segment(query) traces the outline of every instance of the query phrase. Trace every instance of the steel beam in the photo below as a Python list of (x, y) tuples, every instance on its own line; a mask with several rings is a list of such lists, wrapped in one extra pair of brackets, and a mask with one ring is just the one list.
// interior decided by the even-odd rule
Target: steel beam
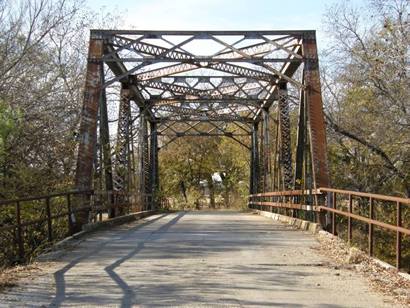
[(126, 85), (122, 84), (121, 88), (120, 97), (120, 102), (118, 119), (117, 140), (115, 151), (116, 160), (115, 175), (115, 189), (118, 191), (127, 192), (130, 188), (129, 178), (130, 152), (130, 136), (131, 120), (130, 91)]
[(158, 136), (163, 136), (172, 137), (174, 136), (178, 137), (193, 136), (205, 136), (209, 137), (220, 136), (225, 136), (230, 137), (234, 136), (239, 137), (244, 137), (252, 135), (250, 134), (251, 133), (247, 134), (246, 133), (240, 134), (228, 132), (221, 132), (217, 133), (209, 132), (191, 132), (193, 133), (187, 132), (177, 132), (174, 134), (170, 134), (158, 133)]
[[(279, 83), (283, 83), (284, 82), (280, 80), (276, 80), (278, 81), (271, 87), (270, 92), (264, 103), (262, 104), (260, 109), (256, 112), (255, 119), (259, 119), (258, 118), (262, 112), (263, 108), (270, 108), (270, 107), (277, 98), (278, 88)], [(286, 76), (290, 78), (293, 77), (293, 76), (299, 67), (301, 63), (285, 63), (280, 70), (281, 74)], [(302, 49), (300, 45), (298, 43), (292, 50), (293, 52), (298, 54), (302, 54)], [(295, 56), (291, 55), (288, 57), (292, 58)]]
[[(136, 63), (150, 61), (150, 63), (172, 63), (176, 61), (176, 60), (172, 58), (166, 59), (157, 59), (150, 57), (143, 57), (139, 58), (133, 57), (121, 58), (123, 59), (107, 58), (103, 61), (107, 63), (112, 62), (120, 62), (124, 63), (129, 62), (138, 62)], [(256, 64), (267, 63), (284, 63), (293, 62), (302, 63), (301, 59), (280, 58), (264, 59), (256, 58), (249, 62)], [(211, 61), (215, 63), (236, 62), (244, 62), (244, 58), (218, 58), (204, 57), (198, 60), (205, 62), (209, 62)], [(178, 62), (183, 63), (191, 64), (193, 59), (179, 59)]]
[(263, 119), (262, 123), (263, 131), (262, 135), (263, 137), (262, 144), (263, 142), (263, 151), (262, 155), (263, 165), (262, 171), (263, 169), (263, 178), (262, 176), (263, 183), (262, 188), (263, 186), (263, 192), (265, 192), (269, 191), (270, 185), (270, 181), (269, 183), (271, 170), (270, 161), (271, 154), (270, 143), (270, 139), (269, 114), (269, 110), (265, 109), (263, 112)]
[[(103, 167), (104, 171), (105, 187), (106, 191), (113, 191), (113, 184), (112, 163), (111, 150), (109, 128), (107, 108), (107, 104), (106, 93), (105, 89), (102, 88), (100, 98), (100, 137), (101, 147), (103, 158)], [(113, 202), (113, 198), (108, 198), (108, 214), (110, 218), (115, 217), (115, 212), (112, 207)], [(104, 84), (104, 69), (103, 65), (100, 65), (101, 84)]]
[(261, 35), (282, 35), (287, 36), (291, 35), (296, 37), (300, 37), (307, 33), (314, 33), (314, 30), (226, 30), (214, 30), (192, 31), (166, 30), (121, 30), (99, 29), (92, 29), (91, 32), (96, 35), (100, 35), (107, 38), (113, 35), (143, 35), (147, 36), (151, 38), (158, 38), (169, 35), (178, 36), (195, 35), (199, 39), (208, 39), (210, 35), (223, 36), (221, 35), (230, 36), (244, 36), (248, 38), (253, 38), (258, 37)]
[[(103, 40), (91, 36), (89, 45), (88, 58), (83, 104), (81, 115), (81, 120), (79, 132), (79, 142), (75, 181), (75, 188), (80, 191), (92, 189), (93, 169), (93, 164), (97, 138), (97, 118), (101, 93), (101, 82), (102, 78), (101, 74), (102, 70), (101, 68), (102, 64), (100, 60), (103, 54)], [(77, 213), (76, 217), (77, 229), (82, 225), (88, 222), (88, 212), (82, 211)], [(85, 206), (79, 202), (78, 207)], [(86, 200), (81, 201), (86, 203)]]
[(302, 188), (302, 184), (306, 184), (306, 179), (303, 179), (303, 172), (304, 160), (305, 154), (304, 154), (306, 139), (305, 141), (306, 129), (306, 122), (305, 99), (305, 91), (301, 89), (300, 92), (300, 96), (298, 120), (297, 130), (296, 151), (295, 166), (294, 189), (298, 190)]
[(287, 84), (282, 82), (279, 86), (279, 109), (278, 107), (279, 115), (280, 143), (280, 160), (282, 171), (284, 190), (290, 190), (293, 185), (292, 156), (291, 147), (291, 128), (289, 106), (287, 90)]
[(321, 91), (319, 64), (317, 50), (316, 37), (314, 32), (305, 35), (303, 39), (303, 53), (305, 58), (304, 81), (306, 85), (306, 102), (307, 108), (311, 149), (311, 153), (313, 172), (313, 180), (314, 188), (323, 187), (329, 187), (330, 183), (327, 153), (326, 130), (323, 109), (323, 105)]
[(153, 122), (150, 122), (150, 171), (151, 183), (150, 192), (152, 196), (151, 201), (151, 209), (158, 207), (157, 201), (159, 185), (158, 162), (158, 142), (157, 123)]
[(258, 137), (258, 123), (255, 123), (252, 128), (251, 143), (251, 150), (250, 171), (250, 194), (253, 194), (258, 193), (259, 179), (259, 148)]
[(151, 198), (150, 193), (151, 193), (150, 172), (149, 146), (148, 133), (147, 118), (145, 110), (141, 108), (140, 111), (140, 131), (139, 146), (140, 168), (140, 184), (141, 204), (144, 210), (149, 208)]

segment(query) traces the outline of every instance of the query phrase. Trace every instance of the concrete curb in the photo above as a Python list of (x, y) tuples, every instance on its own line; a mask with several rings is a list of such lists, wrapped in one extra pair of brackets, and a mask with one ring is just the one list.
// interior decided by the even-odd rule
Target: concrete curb
[(315, 234), (322, 230), (319, 224), (311, 222), (296, 218), (289, 217), (284, 215), (263, 211), (257, 210), (253, 210), (260, 215), (265, 217), (270, 218), (273, 220), (281, 222), (285, 224), (291, 225), (301, 230), (308, 231)]
[(100, 230), (108, 229), (108, 228), (126, 223), (139, 220), (149, 216), (154, 215), (160, 212), (159, 210), (153, 210), (151, 211), (146, 211), (133, 213), (103, 221), (99, 221), (94, 223), (90, 223), (83, 226), (81, 231), (70, 236), (56, 243), (46, 251), (41, 254), (37, 256), (36, 260), (41, 261), (48, 261), (59, 256), (64, 252), (61, 250), (75, 243), (75, 241), (80, 239), (86, 235)]

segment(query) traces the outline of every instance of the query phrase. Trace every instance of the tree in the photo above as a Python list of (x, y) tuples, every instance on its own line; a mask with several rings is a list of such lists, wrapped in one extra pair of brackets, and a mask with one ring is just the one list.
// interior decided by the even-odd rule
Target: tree
[(329, 129), (331, 155), (335, 185), (376, 192), (389, 193), (393, 191), (410, 197), (410, 176), (408, 172), (410, 165), (410, 109), (409, 66), (410, 26), (408, 18), (409, 2), (404, 0), (375, 0), (369, 2), (368, 9), (364, 10), (345, 3), (332, 6), (326, 16), (326, 25), (330, 40), (329, 48), (325, 52), (324, 70), (322, 75), (326, 104), (326, 117)]
[(248, 150), (238, 143), (230, 139), (225, 138), (221, 140), (219, 154), (220, 152), (219, 161), (219, 173), (222, 180), (224, 202), (226, 207), (229, 207), (232, 203), (238, 200), (231, 200), (231, 196), (238, 196), (241, 202), (245, 202), (249, 191), (249, 184), (250, 156)]
[[(222, 193), (225, 206), (229, 206), (237, 200), (231, 200), (230, 196), (239, 195), (243, 197), (247, 195), (248, 191), (249, 157), (248, 150), (231, 139), (218, 137), (184, 137), (177, 140), (161, 150), (160, 155), (161, 190), (164, 195), (184, 201), (182, 186), (190, 193), (191, 198), (198, 199), (202, 196), (201, 184), (206, 182), (209, 190), (210, 204), (213, 209), (216, 205), (216, 199)], [(218, 173), (223, 183), (216, 183), (215, 178)]]
[[(113, 18), (103, 12), (96, 13), (83, 9), (82, 2), (75, 0), (34, 0), (12, 1), (0, 1), (0, 101), (4, 110), (12, 110), (13, 123), (19, 127), (8, 130), (6, 136), (2, 133), (2, 152), (0, 161), (1, 181), (0, 196), (4, 198), (45, 193), (50, 191), (65, 190), (72, 188), (73, 171), (75, 166), (77, 142), (75, 137), (79, 121), (82, 101), (89, 28), (97, 26), (102, 14), (111, 26)], [(3, 116), (9, 117), (7, 112)]]

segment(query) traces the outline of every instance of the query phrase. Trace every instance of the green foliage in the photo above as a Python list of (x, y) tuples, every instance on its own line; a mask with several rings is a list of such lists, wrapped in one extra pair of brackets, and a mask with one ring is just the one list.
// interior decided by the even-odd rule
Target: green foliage
[[(206, 184), (209, 190), (210, 199), (209, 202), (211, 206), (213, 202), (220, 203), (219, 200), (223, 201), (223, 206), (230, 206), (241, 201), (248, 193), (249, 155), (248, 150), (233, 140), (226, 138), (215, 137), (209, 138), (199, 137), (185, 137), (177, 140), (160, 151), (160, 168), (161, 190), (165, 196), (174, 198), (186, 206), (196, 207), (198, 202), (203, 204), (207, 203), (204, 198), (204, 193), (203, 188)], [(187, 199), (186, 201), (183, 192), (183, 186), (187, 194)], [(214, 180), (219, 176), (222, 181), (219, 183)]]

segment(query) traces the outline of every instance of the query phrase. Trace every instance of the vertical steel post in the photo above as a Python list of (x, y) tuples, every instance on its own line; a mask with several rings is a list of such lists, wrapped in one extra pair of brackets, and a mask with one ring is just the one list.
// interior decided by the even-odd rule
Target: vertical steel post
[[(101, 90), (100, 97), (100, 136), (101, 144), (103, 159), (103, 163), (105, 186), (106, 191), (113, 191), (112, 161), (111, 158), (111, 150), (109, 133), (109, 129), (107, 107), (106, 93), (105, 88)], [(108, 213), (109, 217), (111, 218), (115, 216), (115, 212), (112, 206), (113, 201), (111, 197), (107, 199)], [(100, 65), (101, 84), (104, 84), (104, 69), (103, 65)]]
[(250, 194), (254, 194), (258, 192), (259, 177), (259, 158), (258, 137), (258, 123), (254, 123), (252, 128), (251, 143), (251, 167), (250, 165), (251, 171), (251, 181)]
[(323, 109), (320, 80), (319, 65), (315, 32), (313, 31), (304, 35), (302, 44), (303, 48), (303, 55), (305, 60), (304, 75), (304, 83), (306, 87), (305, 91), (308, 119), (310, 139), (313, 180), (314, 188), (325, 187), (329, 187), (330, 183), (329, 174), (327, 153), (326, 132)]
[(153, 121), (151, 121), (150, 124), (150, 172), (151, 192), (150, 192), (152, 196), (151, 199), (151, 208), (155, 208), (157, 205), (157, 201), (158, 185), (157, 181), (158, 177), (158, 153), (157, 130), (157, 124)]
[(254, 135), (252, 130), (251, 139), (250, 158), (250, 167), (249, 186), (249, 193), (251, 196), (254, 192), (254, 188), (253, 190), (254, 184), (254, 153), (255, 155), (254, 151), (253, 146), (254, 148)]
[(279, 190), (280, 190), (280, 175), (279, 177), (280, 171), (280, 164), (279, 143), (280, 139), (279, 134), (280, 134), (279, 121), (279, 111), (277, 114), (277, 119), (275, 127), (276, 131), (275, 132), (275, 146), (273, 156), (273, 166), (272, 187), (272, 191)]
[(129, 184), (130, 182), (129, 189), (129, 195), (128, 197), (129, 209), (135, 211), (136, 209), (131, 207), (135, 205), (136, 201), (137, 203), (136, 196), (136, 191), (139, 189), (135, 186), (137, 185), (137, 180), (135, 154), (134, 137), (133, 122), (131, 118), (131, 108), (130, 111), (130, 115), (129, 134), (130, 138), (129, 139), (129, 159), (128, 157), (129, 165)]
[[(88, 55), (88, 60), (84, 93), (83, 105), (81, 115), (81, 122), (79, 132), (79, 144), (76, 171), (75, 180), (75, 188), (80, 191), (92, 189), (93, 167), (93, 163), (95, 151), (97, 135), (97, 119), (101, 88), (101, 68), (102, 64), (101, 60), (103, 53), (103, 40), (99, 37), (97, 37), (91, 32)], [(89, 211), (78, 211), (76, 221), (76, 229), (79, 230), (83, 224), (87, 223)], [(86, 200), (82, 200), (82, 202), (76, 202), (77, 206), (81, 206)]]
[(144, 211), (148, 209), (149, 198), (148, 196), (150, 192), (149, 173), (149, 160), (148, 137), (148, 132), (146, 116), (144, 108), (140, 108), (140, 151), (140, 182), (141, 204)]
[[(401, 267), (402, 242), (402, 235), (400, 231), (397, 231), (396, 234), (396, 267), (399, 271)], [(397, 200), (396, 207), (397, 216), (396, 219), (396, 225), (397, 227), (401, 227), (402, 225), (402, 220), (401, 203), (398, 201)]]
[[(305, 61), (303, 75), (303, 80), (305, 87), (305, 95), (306, 115), (308, 127), (310, 150), (310, 163), (309, 167), (313, 184), (313, 188), (326, 187), (330, 187), (330, 181), (328, 165), (327, 151), (326, 132), (321, 91), (319, 65), (315, 31), (307, 32), (303, 37), (302, 48), (303, 56)], [(326, 228), (326, 221), (330, 221), (330, 215), (322, 210), (317, 218), (322, 227)]]
[(123, 215), (126, 211), (125, 206), (130, 188), (130, 157), (129, 153), (130, 149), (130, 133), (131, 117), (130, 96), (130, 92), (126, 84), (121, 83), (120, 102), (118, 119), (117, 140), (115, 152), (116, 153), (115, 176), (115, 189), (121, 193), (116, 199), (118, 202), (118, 214)]
[[(350, 244), (352, 240), (352, 219), (349, 215), (348, 220), (348, 243)], [(349, 214), (353, 213), (352, 212), (352, 196), (353, 195), (349, 194), (349, 198), (348, 209)]]
[(270, 185), (270, 175), (271, 171), (270, 160), (271, 150), (270, 152), (269, 131), (269, 110), (264, 108), (262, 112), (263, 118), (263, 172), (263, 192), (269, 191)]
[(264, 137), (264, 133), (265, 129), (264, 125), (263, 116), (261, 122), (260, 120), (259, 134), (258, 134), (260, 139), (259, 148), (259, 157), (258, 162), (259, 170), (258, 187), (257, 191), (259, 192), (263, 192), (264, 190), (264, 179), (265, 181), (264, 175), (265, 171), (264, 167), (265, 148)]
[[(332, 221), (331, 219), (332, 229), (332, 234), (335, 235), (336, 235), (337, 230), (336, 221), (336, 216), (335, 212), (333, 212), (331, 213)], [(332, 208), (335, 209), (336, 209), (337, 205), (337, 195), (334, 191), (331, 195), (332, 197)]]
[(290, 125), (290, 121), (289, 106), (287, 96), (288, 96), (286, 83), (279, 83), (279, 115), (280, 137), (280, 152), (283, 181), (285, 187), (282, 187), (286, 190), (292, 189), (293, 176), (292, 167), (291, 139)]
[(304, 91), (302, 88), (300, 91), (300, 100), (297, 131), (296, 152), (295, 172), (294, 185), (295, 190), (301, 189), (303, 180), (303, 164), (304, 160), (305, 136), (306, 125), (305, 120), (305, 110)]
[[(373, 256), (373, 232), (374, 234), (373, 230), (374, 228), (372, 223), (369, 223), (369, 228), (368, 233), (369, 231), (368, 238), (368, 246), (369, 256)], [(369, 218), (372, 219), (374, 218), (374, 201), (372, 197), (370, 197), (369, 204)]]

